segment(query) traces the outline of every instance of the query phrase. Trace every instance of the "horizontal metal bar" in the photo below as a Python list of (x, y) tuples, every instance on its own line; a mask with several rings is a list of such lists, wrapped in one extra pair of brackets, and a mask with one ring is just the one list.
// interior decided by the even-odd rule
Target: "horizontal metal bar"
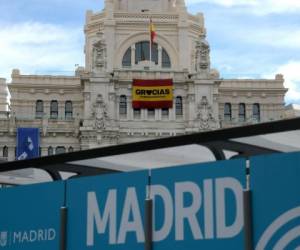
[(110, 156), (152, 150), (194, 144), (203, 144), (216, 141), (224, 141), (231, 139), (252, 136), (300, 129), (300, 118), (294, 118), (296, 119), (285, 120), (238, 127), (205, 132), (165, 138), (155, 140), (143, 141), (132, 143), (85, 150), (69, 153), (26, 160), (0, 163), (0, 172), (4, 172), (9, 171), (28, 168), (42, 168), (42, 166), (60, 164), (60, 163), (73, 162), (79, 160), (90, 159), (100, 157)]

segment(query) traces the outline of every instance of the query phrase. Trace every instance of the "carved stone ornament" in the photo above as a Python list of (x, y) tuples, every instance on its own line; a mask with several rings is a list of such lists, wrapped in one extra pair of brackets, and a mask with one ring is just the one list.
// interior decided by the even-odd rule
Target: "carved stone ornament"
[(106, 104), (104, 102), (101, 94), (100, 93), (97, 97), (96, 101), (93, 105), (93, 112), (92, 114), (95, 120), (95, 128), (99, 130), (105, 130), (107, 127), (109, 120)]
[(106, 69), (106, 45), (102, 35), (101, 33), (100, 40), (93, 44), (93, 68), (98, 71), (102, 71)]
[(196, 69), (197, 72), (201, 70), (206, 70), (210, 68), (210, 48), (208, 43), (204, 36), (202, 35), (198, 41), (196, 43), (195, 61), (195, 65)]
[(200, 125), (199, 125), (201, 130), (208, 130), (216, 128), (216, 120), (213, 116), (213, 113), (211, 105), (209, 105), (208, 101), (206, 96), (202, 96), (201, 102), (198, 104), (198, 108), (197, 117), (199, 119), (200, 123)]

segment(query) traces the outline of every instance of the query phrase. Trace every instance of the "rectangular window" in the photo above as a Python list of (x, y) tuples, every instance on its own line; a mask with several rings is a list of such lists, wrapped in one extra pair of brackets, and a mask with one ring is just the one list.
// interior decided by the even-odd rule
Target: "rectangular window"
[(161, 111), (162, 117), (163, 119), (167, 119), (169, 116), (169, 109), (167, 108), (163, 108)]
[(120, 96), (119, 109), (119, 114), (122, 115), (126, 115), (127, 113), (127, 97), (125, 95), (121, 95), (123, 96)]
[(155, 109), (148, 109), (147, 112), (147, 116), (149, 119), (153, 119), (155, 115)]
[(224, 120), (226, 121), (230, 121), (232, 118), (231, 108), (231, 104), (229, 103), (225, 103), (224, 108)]
[(240, 103), (239, 106), (239, 120), (240, 122), (244, 122), (246, 119), (246, 110), (245, 105), (244, 103)]
[(58, 117), (58, 102), (56, 101), (51, 101), (50, 108), (50, 118), (53, 119), (57, 119)]
[(141, 115), (141, 109), (135, 109), (133, 110), (134, 114), (134, 119), (140, 119)]
[(43, 102), (42, 100), (38, 100), (36, 103), (36, 113), (35, 117), (38, 119), (42, 118), (43, 116), (44, 111), (43, 110)]
[(175, 110), (176, 116), (182, 116), (183, 114), (183, 105), (182, 98), (181, 96), (177, 96), (176, 99), (175, 106)]

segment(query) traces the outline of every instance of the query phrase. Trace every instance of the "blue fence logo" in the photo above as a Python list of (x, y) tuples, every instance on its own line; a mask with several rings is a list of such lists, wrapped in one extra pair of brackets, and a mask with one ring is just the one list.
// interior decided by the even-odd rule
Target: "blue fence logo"
[[(259, 241), (256, 247), (256, 250), (265, 250), (268, 244), (271, 240), (284, 226), (288, 225), (291, 221), (295, 219), (300, 218), (300, 206), (286, 212), (277, 218), (265, 231)], [(280, 238), (275, 244), (273, 249), (276, 250), (280, 250), (284, 249), (291, 243), (296, 239), (300, 237), (300, 225), (298, 225), (291, 229)]]
[(288, 154), (280, 154), (250, 158), (251, 166), (251, 183), (253, 210), (253, 222), (255, 249), (260, 250), (271, 249), (275, 250), (290, 249), (300, 249), (300, 190), (299, 186), (300, 174), (299, 167), (300, 157), (300, 153), (292, 153)]
[(52, 250), (59, 249), (60, 221), (60, 209), (64, 204), (64, 182), (55, 182), (57, 183), (30, 185), (19, 187), (0, 189), (0, 198), (1, 202), (0, 211), (0, 249), (21, 250)]

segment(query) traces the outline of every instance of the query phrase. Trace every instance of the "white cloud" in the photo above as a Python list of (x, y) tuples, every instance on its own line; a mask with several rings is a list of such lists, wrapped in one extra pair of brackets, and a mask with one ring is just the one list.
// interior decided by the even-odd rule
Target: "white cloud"
[(228, 7), (239, 6), (252, 7), (248, 10), (254, 12), (258, 14), (265, 14), (274, 13), (291, 12), (300, 11), (300, 1), (298, 0), (186, 0), (186, 3), (189, 5), (206, 2), (207, 3), (212, 3)]
[(231, 34), (232, 38), (238, 40), (239, 42), (243, 41), (247, 43), (256, 44), (262, 46), (270, 46), (275, 48), (292, 49), (300, 49), (300, 32), (299, 27), (293, 26), (292, 24), (289, 26), (277, 26), (276, 29), (273, 27), (264, 27), (266, 26), (258, 27), (253, 27), (243, 28), (239, 26), (232, 26), (235, 30), (235, 32)]
[(83, 53), (80, 40), (83, 36), (81, 29), (64, 27), (56, 25), (32, 22), (2, 25), (1, 24), (0, 35), (0, 77), (4, 77), (9, 79), (12, 68), (19, 68), (22, 73), (33, 74), (37, 71), (50, 70), (65, 71), (74, 70), (74, 64), (78, 63), (82, 63)]
[(284, 86), (289, 89), (285, 97), (285, 100), (287, 104), (293, 103), (297, 103), (300, 104), (300, 61), (290, 61), (290, 62), (281, 66), (276, 70), (275, 74), (279, 73), (284, 75), (285, 83), (284, 81)]
[(252, 5), (256, 5), (258, 1), (256, 0), (186, 0), (186, 4), (188, 5), (200, 3), (204, 2), (217, 4), (220, 5), (231, 7), (231, 6), (242, 5), (247, 5), (245, 6)]

